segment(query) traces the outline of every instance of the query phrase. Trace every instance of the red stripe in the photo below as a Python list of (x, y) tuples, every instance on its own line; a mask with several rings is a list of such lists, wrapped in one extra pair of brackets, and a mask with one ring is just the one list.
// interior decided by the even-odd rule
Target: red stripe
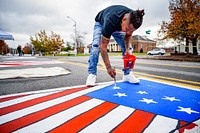
[(29, 95), (28, 94), (25, 94), (21, 95), (13, 96), (2, 98), (0, 98), (0, 102), (2, 102), (14, 99), (25, 96)]
[(3, 63), (1, 64), (0, 65), (22, 65), (19, 63)]
[(146, 112), (139, 110), (134, 111), (125, 121), (124, 121), (117, 127), (113, 130), (113, 133), (119, 133), (123, 132), (132, 133), (140, 133), (148, 126), (155, 116), (154, 114)]
[(194, 123), (190, 123), (183, 121), (179, 121), (179, 125), (180, 124), (178, 128), (181, 127), (183, 127), (179, 129), (179, 133), (184, 133), (185, 129), (187, 129), (187, 131), (192, 129), (196, 127), (197, 125), (198, 127), (198, 125)]
[[(67, 122), (51, 131), (49, 132), (52, 133), (60, 133), (64, 131), (68, 133), (74, 133), (79, 131), (93, 122), (99, 118), (106, 114), (111, 110), (118, 106), (119, 105), (108, 102), (106, 102), (88, 111), (87, 112), (80, 115)], [(97, 130), (96, 132), (98, 132)]]
[(10, 67), (19, 66), (23, 66), (20, 64), (18, 65), (0, 65), (2, 67)]
[(92, 99), (91, 98), (86, 96), (82, 96), (77, 98), (76, 98), (59, 104), (51, 107), (34, 113), (20, 118), (4, 124), (2, 125), (0, 125), (0, 131), (4, 133), (7, 133), (12, 132), (19, 129), (34, 123), (38, 121), (46, 118), (50, 116), (60, 112), (69, 108), (76, 105), (88, 100)]
[(20, 103), (6, 107), (0, 109), (0, 116), (4, 115), (11, 112), (25, 108), (41, 103), (46, 101), (54, 99), (60, 97), (76, 92), (89, 88), (90, 87), (84, 87), (80, 88), (75, 88), (67, 90), (53, 94), (37, 98), (30, 100)]
[(34, 65), (45, 64), (43, 63), (22, 63), (24, 62), (20, 63), (21, 62), (17, 63), (6, 63), (0, 64), (0, 66), (5, 66), (9, 67), (14, 66), (21, 66)]

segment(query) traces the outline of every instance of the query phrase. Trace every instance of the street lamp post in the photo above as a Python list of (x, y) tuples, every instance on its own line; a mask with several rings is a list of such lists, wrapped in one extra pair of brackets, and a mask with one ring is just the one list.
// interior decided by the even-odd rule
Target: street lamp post
[(66, 17), (70, 19), (74, 22), (75, 32), (75, 37), (74, 42), (75, 40), (75, 46), (74, 51), (77, 52), (77, 35), (76, 31), (77, 33), (76, 28), (76, 21), (72, 18), (69, 16)]

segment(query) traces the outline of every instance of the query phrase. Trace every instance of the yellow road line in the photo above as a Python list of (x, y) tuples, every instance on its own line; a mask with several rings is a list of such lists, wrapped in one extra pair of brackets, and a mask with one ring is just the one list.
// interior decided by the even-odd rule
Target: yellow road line
[(103, 61), (99, 60), (99, 64), (104, 68), (106, 68), (106, 67)]
[(152, 63), (147, 63), (141, 62), (137, 62), (137, 64), (147, 64), (154, 65), (167, 66), (171, 66), (175, 67), (173, 66), (177, 67), (190, 68), (196, 68), (200, 69), (200, 66), (186, 66), (180, 65), (170, 64), (166, 64)]
[[(200, 84), (199, 82), (197, 82), (186, 80), (179, 79), (167, 77), (154, 75), (150, 74), (147, 74), (138, 72), (134, 72), (134, 75), (139, 76), (139, 77), (152, 80), (157, 81), (168, 83), (178, 85), (187, 87), (196, 89), (200, 89), (200, 87), (199, 86), (191, 85), (183, 83), (179, 83), (182, 82), (183, 82), (195, 84)], [(88, 67), (88, 65), (86, 64), (75, 62), (67, 61), (61, 61), (66, 63), (78, 66)], [(103, 67), (101, 66), (98, 66), (98, 70), (108, 71)], [(123, 74), (123, 73), (120, 69), (116, 69), (117, 73), (119, 74)], [(178, 81), (180, 82), (172, 82), (174, 81)], [(169, 80), (173, 80), (173, 81), (169, 81)], [(153, 78), (150, 77), (155, 77)]]
[(141, 78), (148, 79), (153, 81), (162, 82), (166, 84), (166, 83), (169, 84), (176, 85), (184, 87), (196, 89), (200, 89), (200, 87), (198, 86), (191, 85), (187, 84), (182, 84), (184, 83), (170, 81), (161, 79), (157, 79), (144, 76), (140, 76)]
[(199, 84), (200, 86), (200, 82), (198, 82), (187, 80), (180, 79), (167, 77), (154, 75), (150, 74), (147, 74), (138, 72), (134, 72), (134, 74), (148, 76), (157, 78), (161, 78), (164, 79), (162, 78), (166, 79), (176, 81), (182, 82), (195, 84)]
[[(171, 79), (171, 80), (174, 79), (174, 81), (181, 81), (181, 79), (179, 79), (171, 78), (162, 76), (150, 75), (158, 78), (152, 78), (148, 76), (150, 74), (141, 73), (139, 74), (138, 72), (134, 72), (134, 76), (135, 75), (141, 78), (150, 79), (156, 81), (164, 82), (167, 83), (179, 85), (192, 88), (199, 89), (200, 89), (200, 87), (198, 86), (186, 84), (178, 82), (169, 81), (169, 80), (163, 80), (166, 79)], [(123, 73), (120, 69), (116, 69), (117, 73), (123, 74)], [(194, 82), (192, 81), (188, 81), (187, 79), (188, 84), (189, 83)], [(198, 83), (199, 85), (199, 82), (195, 82), (193, 83)], [(147, 76), (142, 76), (145, 75)], [(187, 80), (182, 80), (185, 81)], [(161, 78), (163, 79), (160, 79)]]

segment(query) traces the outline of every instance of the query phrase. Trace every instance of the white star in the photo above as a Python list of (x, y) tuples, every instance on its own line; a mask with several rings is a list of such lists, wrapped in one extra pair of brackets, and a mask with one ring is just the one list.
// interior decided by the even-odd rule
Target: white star
[(174, 97), (163, 96), (166, 97), (161, 99), (172, 101), (182, 101), (178, 99), (177, 99)]
[(154, 99), (149, 99), (143, 98), (143, 100), (139, 100), (139, 101), (144, 102), (148, 103), (146, 104), (153, 103), (159, 103), (155, 101), (152, 100)]
[(149, 94), (145, 91), (139, 91), (135, 93), (144, 94)]
[(194, 113), (200, 114), (199, 113), (199, 112), (192, 110), (190, 109), (192, 108), (184, 108), (179, 106), (180, 107), (177, 107), (181, 109), (175, 111), (178, 111), (185, 112), (189, 114)]
[(118, 96), (119, 97), (124, 96), (128, 96), (124, 93), (119, 93), (118, 91), (116, 95), (115, 93), (114, 96)]

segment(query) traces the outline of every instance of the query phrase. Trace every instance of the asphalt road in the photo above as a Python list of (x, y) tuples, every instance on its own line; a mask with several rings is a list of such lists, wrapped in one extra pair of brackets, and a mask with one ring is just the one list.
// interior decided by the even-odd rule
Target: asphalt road
[[(66, 87), (78, 85), (84, 85), (87, 77), (87, 64), (88, 56), (81, 56), (83, 57), (77, 56), (78, 57), (70, 56), (64, 56), (48, 57), (42, 56), (44, 57), (33, 57), (22, 58), (16, 57), (0, 57), (0, 62), (7, 61), (61, 61), (64, 63), (56, 64), (48, 64), (38, 65), (7, 67), (0, 67), (0, 73), (2, 69), (3, 70), (20, 69), (42, 67), (47, 68), (56, 66), (61, 67), (65, 69), (70, 71), (71, 73), (67, 75), (49, 77), (27, 78), (22, 78), (4, 79), (0, 80), (0, 95), (12, 94), (16, 93), (32, 91), (51, 89), (62, 87)], [(151, 80), (159, 80), (163, 82), (168, 82), (176, 84), (180, 84), (184, 86), (191, 86), (194, 88), (200, 89), (200, 63), (191, 62), (187, 62), (171, 61), (162, 60), (142, 59), (141, 58), (136, 60), (136, 63), (133, 71), (136, 77), (141, 78), (147, 78)], [(107, 74), (106, 70), (103, 65), (101, 57), (98, 68), (98, 72), (97, 81), (98, 83), (112, 81), (114, 80)], [(117, 80), (121, 80), (122, 76), (123, 76), (121, 70), (123, 66), (122, 58), (119, 56), (111, 56), (110, 59), (112, 66), (115, 66), (117, 73)]]

